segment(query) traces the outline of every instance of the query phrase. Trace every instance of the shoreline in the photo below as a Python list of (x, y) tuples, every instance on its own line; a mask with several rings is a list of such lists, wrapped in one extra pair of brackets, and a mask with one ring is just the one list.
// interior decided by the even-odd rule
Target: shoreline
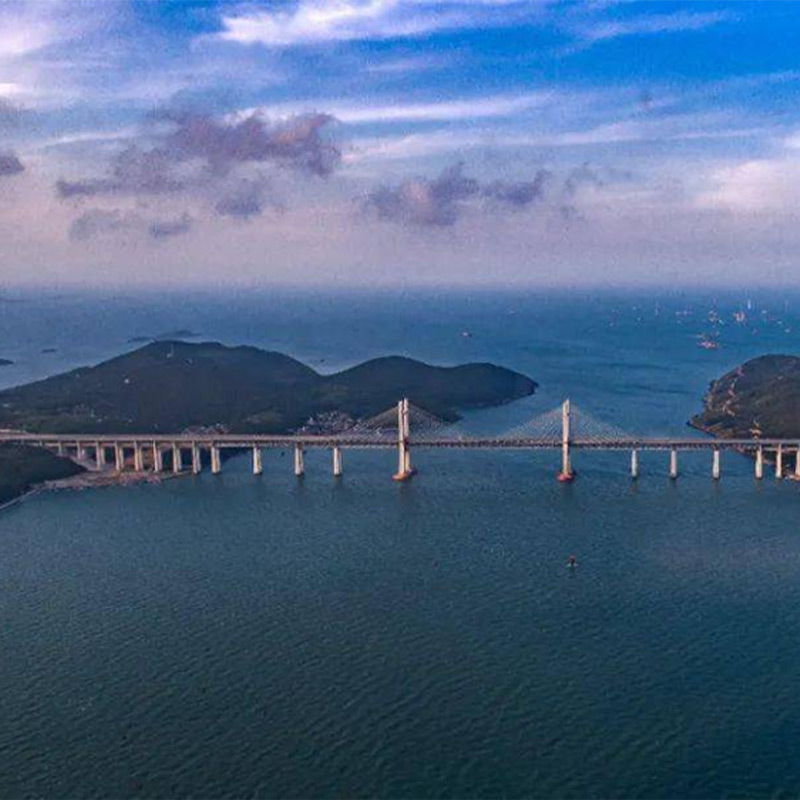
[(48, 492), (71, 491), (80, 491), (110, 487), (123, 487), (132, 486), (144, 483), (151, 484), (160, 484), (166, 481), (191, 475), (191, 472), (174, 473), (170, 472), (159, 473), (126, 471), (121, 473), (114, 471), (88, 471), (66, 478), (44, 481), (32, 486), (21, 494), (0, 505), (0, 513), (41, 493)]

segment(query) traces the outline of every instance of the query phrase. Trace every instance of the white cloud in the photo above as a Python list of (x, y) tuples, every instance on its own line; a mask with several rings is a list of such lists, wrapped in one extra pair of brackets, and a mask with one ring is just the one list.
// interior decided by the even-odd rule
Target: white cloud
[(287, 9), (247, 10), (222, 16), (221, 39), (242, 44), (261, 44), (273, 47), (288, 47), (321, 43), (415, 37), (446, 30), (471, 27), (492, 21), (496, 24), (509, 24), (517, 15), (512, 12), (530, 15), (543, 5), (529, 0), (486, 0), (475, 2), (415, 2), (411, 0), (302, 0)]
[(711, 11), (701, 13), (681, 12), (638, 17), (629, 19), (602, 21), (579, 27), (576, 32), (585, 40), (591, 42), (598, 42), (628, 36), (635, 36), (694, 31), (699, 31), (734, 18), (726, 11)]
[(353, 124), (408, 122), (432, 122), (467, 121), (477, 119), (512, 117), (531, 110), (543, 107), (556, 97), (553, 92), (532, 92), (513, 95), (492, 95), (474, 98), (461, 98), (440, 102), (418, 103), (355, 104), (339, 103), (335, 100), (319, 99), (251, 108), (239, 112), (234, 116), (243, 117), (259, 112), (271, 118), (282, 118), (300, 114), (324, 111), (343, 123)]
[(707, 189), (700, 192), (696, 199), (697, 207), (747, 213), (767, 212), (796, 215), (800, 206), (800, 158), (784, 158), (751, 160), (714, 170), (707, 178)]

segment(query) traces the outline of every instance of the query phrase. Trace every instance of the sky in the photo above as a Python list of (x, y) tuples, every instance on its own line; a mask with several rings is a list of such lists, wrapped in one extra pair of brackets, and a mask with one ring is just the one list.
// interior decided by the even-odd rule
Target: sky
[(794, 286), (800, 278), (800, 2), (680, 2), (501, 0), (262, 0), (244, 3), (216, 0), (0, 0), (0, 286), (356, 286)]

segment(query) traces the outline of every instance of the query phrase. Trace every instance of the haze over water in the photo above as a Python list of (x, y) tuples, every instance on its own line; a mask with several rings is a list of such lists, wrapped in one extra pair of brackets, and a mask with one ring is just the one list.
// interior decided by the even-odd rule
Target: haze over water
[[(575, 454), (580, 477), (572, 486), (555, 483), (555, 453), (415, 451), (419, 475), (408, 485), (393, 484), (394, 452), (346, 452), (344, 479), (333, 481), (329, 453), (309, 453), (304, 481), (292, 477), (290, 459), (278, 451), (265, 453), (263, 477), (252, 477), (246, 456), (227, 461), (220, 476), (204, 474), (152, 486), (38, 495), (0, 515), (0, 796), (644, 797), (796, 796), (800, 792), (795, 705), (800, 683), (800, 541), (796, 535), (797, 484), (753, 481), (750, 461), (726, 452), (721, 482), (710, 481), (710, 454), (680, 454), (680, 480), (668, 481), (666, 453), (643, 454), (641, 480), (630, 483), (627, 454)], [(0, 355), (17, 363), (0, 371), (0, 385), (8, 386), (120, 353), (129, 338), (187, 328), (228, 344), (247, 343), (283, 351), (327, 372), (378, 355), (402, 353), (443, 365), (483, 359), (519, 370), (541, 383), (537, 395), (514, 404), (467, 415), (465, 428), (497, 434), (553, 407), (565, 396), (597, 417), (636, 433), (682, 435), (709, 381), (749, 357), (769, 352), (796, 353), (800, 342), (800, 296), (753, 296), (746, 326), (732, 323), (748, 296), (492, 294), (295, 294), (251, 295), (10, 297), (0, 304)], [(700, 350), (695, 336), (712, 331), (706, 314), (714, 307), (722, 317), (719, 351)], [(579, 559), (576, 571), (564, 568), (570, 553)]]

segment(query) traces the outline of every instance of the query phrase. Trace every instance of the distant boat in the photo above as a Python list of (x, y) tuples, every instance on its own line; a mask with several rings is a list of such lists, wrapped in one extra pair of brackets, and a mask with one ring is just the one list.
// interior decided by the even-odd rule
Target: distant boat
[(719, 349), (720, 345), (717, 341), (709, 337), (703, 336), (698, 343), (698, 347), (708, 350), (714, 350)]
[(461, 336), (465, 338), (472, 338), (472, 334), (469, 330), (464, 330), (461, 332)]

